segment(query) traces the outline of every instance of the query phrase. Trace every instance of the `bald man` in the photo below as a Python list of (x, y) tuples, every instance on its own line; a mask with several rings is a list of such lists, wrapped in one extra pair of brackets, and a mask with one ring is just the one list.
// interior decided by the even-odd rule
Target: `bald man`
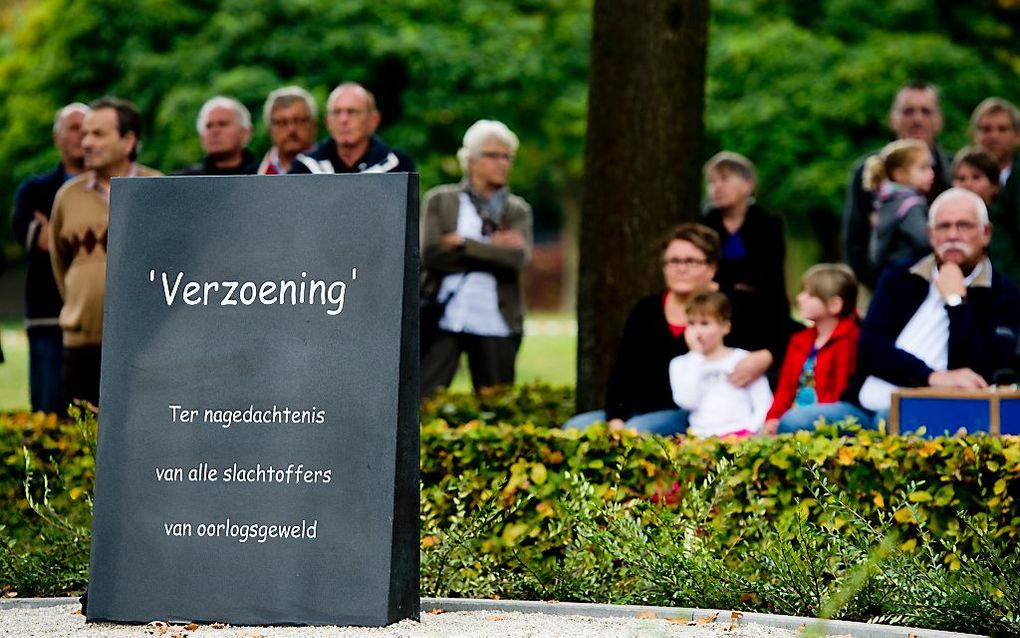
[(373, 95), (358, 83), (344, 83), (334, 88), (327, 101), (326, 125), (331, 137), (321, 142), (312, 152), (298, 155), (291, 169), (291, 174), (415, 172), (416, 168), (412, 159), (403, 153), (388, 146), (374, 134), (381, 120)]

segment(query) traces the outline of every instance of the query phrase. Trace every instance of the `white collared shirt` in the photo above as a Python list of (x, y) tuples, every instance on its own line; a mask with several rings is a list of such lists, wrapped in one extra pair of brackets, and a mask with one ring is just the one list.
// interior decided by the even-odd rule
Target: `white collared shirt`
[[(110, 196), (109, 179), (106, 185), (102, 184), (99, 180), (94, 170), (90, 173), (85, 185), (85, 190), (92, 190), (96, 192), (109, 204)], [(125, 177), (133, 177), (137, 176), (137, 163), (131, 162)]]
[[(491, 273), (483, 272), (454, 273), (443, 278), (437, 297), (442, 300), (452, 296), (439, 323), (441, 329), (451, 332), (466, 333), (481, 336), (508, 337), (512, 333), (499, 308), (496, 279)], [(456, 232), (465, 238), (488, 243), (490, 238), (482, 234), (483, 221), (466, 192), (461, 192), (459, 198), (460, 203)]]
[[(936, 286), (937, 265), (933, 265), (930, 279), (928, 294), (896, 339), (894, 346), (915, 356), (934, 371), (946, 371), (948, 367), (949, 318), (944, 299)], [(886, 410), (890, 408), (893, 393), (901, 388), (875, 376), (868, 376), (862, 386), (858, 397), (861, 405), (868, 410)], [(977, 265), (964, 281), (968, 287), (981, 273), (986, 262)]]

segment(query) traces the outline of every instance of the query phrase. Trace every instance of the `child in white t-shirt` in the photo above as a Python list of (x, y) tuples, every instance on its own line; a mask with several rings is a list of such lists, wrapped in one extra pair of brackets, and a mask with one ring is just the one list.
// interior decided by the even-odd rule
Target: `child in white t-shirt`
[(744, 388), (733, 385), (728, 378), (737, 363), (749, 354), (746, 350), (726, 347), (722, 340), (730, 331), (731, 305), (726, 296), (718, 291), (697, 294), (688, 302), (686, 310), (687, 322), (684, 336), (690, 352), (671, 360), (669, 374), (674, 400), (682, 408), (690, 410), (688, 433), (699, 436), (746, 436), (760, 431), (772, 401), (772, 395), (765, 377), (760, 377)]

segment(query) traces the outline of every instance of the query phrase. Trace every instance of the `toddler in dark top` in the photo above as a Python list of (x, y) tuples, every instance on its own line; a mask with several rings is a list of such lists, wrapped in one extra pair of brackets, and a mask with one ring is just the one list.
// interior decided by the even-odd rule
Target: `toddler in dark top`
[(925, 143), (918, 140), (905, 139), (892, 142), (884, 147), (879, 155), (869, 157), (864, 165), (863, 184), (865, 190), (874, 193), (874, 211), (871, 218), (872, 229), (869, 241), (869, 257), (873, 272), (879, 274), (889, 265), (898, 261), (918, 259), (931, 251), (927, 235), (928, 207), (926, 196), (932, 187), (935, 177), (930, 150)]

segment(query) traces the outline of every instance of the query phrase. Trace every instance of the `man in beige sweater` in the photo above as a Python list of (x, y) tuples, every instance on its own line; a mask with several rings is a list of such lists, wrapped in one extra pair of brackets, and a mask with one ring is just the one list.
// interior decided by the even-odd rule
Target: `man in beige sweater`
[(83, 123), (83, 147), (85, 172), (64, 184), (56, 195), (50, 221), (50, 253), (56, 282), (64, 301), (59, 320), (64, 343), (63, 384), (65, 402), (78, 398), (98, 404), (109, 204), (111, 177), (160, 175), (157, 171), (135, 163), (140, 135), (140, 117), (133, 103), (107, 96), (92, 103)]

